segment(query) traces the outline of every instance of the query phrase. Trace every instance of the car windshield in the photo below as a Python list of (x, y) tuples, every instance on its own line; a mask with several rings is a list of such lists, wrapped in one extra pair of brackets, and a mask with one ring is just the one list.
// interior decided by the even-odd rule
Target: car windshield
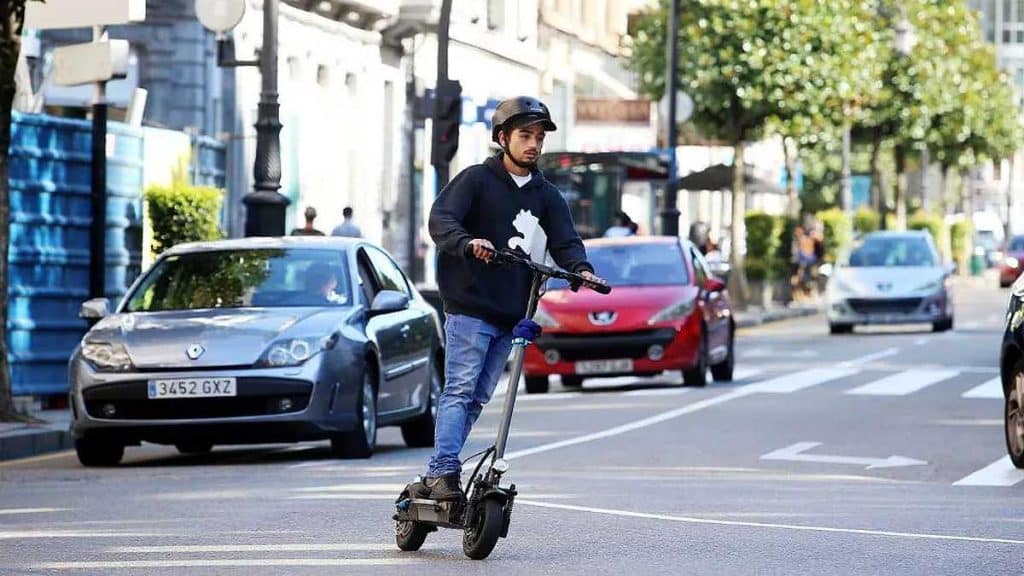
[[(651, 243), (653, 244), (630, 244), (610, 246), (587, 247), (588, 260), (594, 267), (597, 275), (603, 278), (612, 286), (637, 286), (680, 285), (687, 284), (689, 280), (687, 271), (679, 244)], [(565, 281), (551, 280), (548, 286), (550, 290), (564, 289), (569, 286)]]
[(848, 258), (848, 266), (853, 267), (932, 267), (936, 265), (936, 257), (929, 243), (923, 237), (867, 237), (854, 247)]
[(1024, 252), (1024, 236), (1014, 236), (1009, 245), (1009, 251), (1014, 252)]
[(128, 299), (125, 312), (143, 312), (219, 308), (313, 306), (331, 306), (344, 305), (350, 301), (348, 276), (343, 252), (335, 250), (311, 249), (248, 249), (198, 252), (175, 255), (160, 260)]

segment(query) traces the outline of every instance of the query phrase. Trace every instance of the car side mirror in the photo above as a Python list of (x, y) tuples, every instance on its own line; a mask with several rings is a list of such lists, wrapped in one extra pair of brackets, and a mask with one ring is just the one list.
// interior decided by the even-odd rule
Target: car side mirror
[(398, 312), (405, 310), (409, 308), (410, 300), (408, 296), (401, 292), (390, 290), (381, 290), (374, 298), (369, 311), (370, 316), (375, 316)]
[(108, 298), (94, 298), (83, 303), (80, 308), (79, 317), (85, 319), (102, 319), (110, 314), (110, 306)]
[(726, 289), (726, 284), (721, 280), (717, 278), (707, 278), (704, 283), (704, 288), (707, 292), (711, 293), (720, 292)]

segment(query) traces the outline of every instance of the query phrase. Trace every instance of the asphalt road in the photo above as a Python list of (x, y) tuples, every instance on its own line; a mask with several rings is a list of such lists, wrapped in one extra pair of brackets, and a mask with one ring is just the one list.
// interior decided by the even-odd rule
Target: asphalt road
[[(507, 476), (520, 490), (510, 532), (486, 562), (469, 561), (461, 553), (461, 532), (432, 533), (420, 553), (403, 553), (394, 548), (392, 502), (398, 490), (422, 468), (430, 451), (405, 449), (396, 428), (382, 430), (379, 452), (367, 462), (331, 460), (325, 444), (218, 449), (208, 456), (179, 456), (173, 448), (154, 446), (130, 449), (121, 468), (83, 469), (69, 452), (0, 464), (0, 574), (810, 574), (1019, 574), (1024, 572), (1024, 472), (1007, 468), (996, 366), (1006, 292), (975, 282), (958, 286), (956, 330), (934, 335), (926, 327), (862, 330), (851, 336), (829, 336), (822, 316), (763, 326), (740, 333), (737, 382), (697, 390), (679, 387), (674, 379), (589, 381), (583, 392), (520, 397), (510, 443), (512, 469)], [(467, 450), (484, 449), (496, 433), (500, 401), (485, 410)]]

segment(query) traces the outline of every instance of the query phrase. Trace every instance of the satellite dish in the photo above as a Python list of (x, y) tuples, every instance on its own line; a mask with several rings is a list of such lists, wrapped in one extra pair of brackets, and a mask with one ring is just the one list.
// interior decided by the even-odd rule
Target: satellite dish
[(195, 0), (195, 8), (198, 20), (206, 28), (219, 34), (233, 29), (240, 23), (244, 15), (246, 6), (246, 0)]

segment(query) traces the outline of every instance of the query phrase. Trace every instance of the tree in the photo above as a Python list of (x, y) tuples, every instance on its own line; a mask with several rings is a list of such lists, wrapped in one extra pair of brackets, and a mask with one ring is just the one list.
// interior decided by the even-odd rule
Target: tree
[[(770, 122), (783, 125), (797, 118), (806, 120), (810, 129), (831, 123), (833, 103), (849, 98), (859, 85), (846, 72), (854, 69), (861, 37), (872, 33), (855, 0), (834, 0), (824, 4), (814, 0), (682, 0), (680, 10), (680, 84), (694, 100), (694, 121), (704, 133), (727, 142), (734, 148), (731, 245), (732, 293), (741, 300), (747, 295), (742, 254), (745, 201), (743, 185), (745, 142), (762, 135)], [(662, 0), (656, 9), (639, 19), (633, 42), (632, 66), (639, 72), (642, 91), (658, 99), (664, 91), (666, 26), (669, 1)]]
[(0, 421), (18, 418), (14, 410), (9, 366), (7, 356), (8, 281), (9, 217), (9, 171), (8, 158), (11, 136), (11, 111), (16, 90), (15, 71), (20, 52), (21, 36), (24, 21), (26, 0), (0, 0), (0, 252), (3, 256), (0, 260)]

